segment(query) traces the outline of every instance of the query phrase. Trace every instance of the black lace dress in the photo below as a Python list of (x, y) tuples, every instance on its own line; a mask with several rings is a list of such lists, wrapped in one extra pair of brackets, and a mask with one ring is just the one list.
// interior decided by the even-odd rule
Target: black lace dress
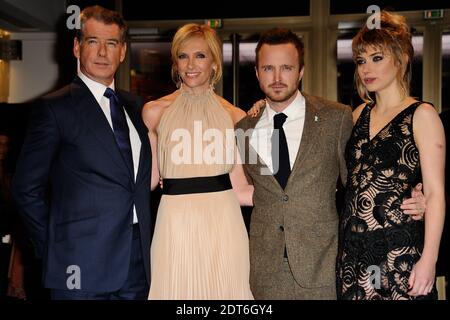
[[(339, 299), (414, 299), (408, 295), (408, 280), (413, 266), (419, 259), (423, 250), (424, 232), (424, 225), (422, 221), (416, 221), (401, 211), (400, 206), (404, 198), (410, 197), (411, 189), (421, 180), (419, 154), (415, 143), (412, 129), (414, 112), (421, 102), (416, 102), (402, 111), (375, 136), (370, 141), (369, 128), (371, 104), (366, 105), (355, 125), (346, 149), (348, 176), (344, 210), (341, 216), (339, 250), (337, 261), (337, 290)], [(435, 297), (436, 291), (434, 290), (427, 298)]]

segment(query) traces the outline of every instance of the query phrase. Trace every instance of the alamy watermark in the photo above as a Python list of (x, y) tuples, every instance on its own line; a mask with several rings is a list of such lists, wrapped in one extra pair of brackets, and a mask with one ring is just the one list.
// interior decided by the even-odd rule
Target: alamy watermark
[[(279, 129), (250, 129), (246, 130), (240, 129), (225, 129), (224, 131), (214, 128), (203, 129), (202, 121), (194, 121), (192, 131), (182, 128), (174, 129), (169, 138), (170, 149), (168, 155), (168, 160), (175, 165), (189, 164), (198, 165), (227, 164), (231, 165), (236, 164), (244, 164), (255, 165), (259, 163), (260, 159), (270, 159), (270, 164), (266, 166), (262, 165), (260, 171), (261, 175), (272, 175), (278, 172), (279, 166)], [(251, 145), (249, 140), (253, 140)], [(238, 154), (236, 151), (236, 146), (238, 149)]]
[(368, 265), (367, 271), (369, 274), (369, 282), (371, 286), (375, 289), (380, 289), (381, 287), (381, 271), (379, 266), (377, 265), (370, 265), (369, 267)]
[(380, 7), (376, 5), (370, 5), (367, 9), (366, 13), (371, 14), (367, 19), (366, 24), (367, 28), (370, 30), (376, 29), (380, 29), (381, 27), (381, 20)]
[(67, 7), (66, 12), (68, 14), (70, 14), (66, 21), (66, 25), (69, 30), (78, 29), (82, 28), (81, 27), (80, 20), (80, 15), (81, 11), (79, 6), (75, 5), (71, 5)]
[(69, 274), (66, 281), (66, 286), (69, 290), (73, 290), (75, 289), (80, 290), (81, 288), (81, 268), (77, 265), (69, 265), (66, 270), (66, 273)]
[[(68, 14), (70, 14), (66, 21), (66, 25), (69, 30), (77, 29), (81, 29), (80, 20), (80, 16), (81, 10), (79, 6), (75, 5), (71, 5), (67, 7), (66, 12)], [(376, 29), (381, 29), (381, 18), (380, 14), (381, 10), (379, 6), (375, 5), (371, 5), (367, 8), (366, 13), (371, 14), (367, 19), (366, 24), (369, 30)]]

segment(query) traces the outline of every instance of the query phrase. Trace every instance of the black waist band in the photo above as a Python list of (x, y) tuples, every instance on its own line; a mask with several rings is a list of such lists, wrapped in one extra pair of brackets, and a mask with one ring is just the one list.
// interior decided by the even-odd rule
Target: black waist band
[(229, 174), (223, 174), (223, 175), (204, 177), (187, 178), (173, 179), (163, 179), (163, 189), (162, 193), (168, 195), (176, 195), (196, 193), (218, 192), (227, 190), (232, 189), (231, 180), (230, 182)]

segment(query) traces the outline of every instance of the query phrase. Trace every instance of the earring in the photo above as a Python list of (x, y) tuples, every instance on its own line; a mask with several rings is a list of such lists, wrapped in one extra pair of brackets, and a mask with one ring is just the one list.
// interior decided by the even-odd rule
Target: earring
[(177, 71), (176, 76), (176, 84), (177, 88), (181, 88), (183, 81), (181, 77)]
[(210, 83), (213, 83), (216, 71), (217, 70), (213, 68), (211, 71)]

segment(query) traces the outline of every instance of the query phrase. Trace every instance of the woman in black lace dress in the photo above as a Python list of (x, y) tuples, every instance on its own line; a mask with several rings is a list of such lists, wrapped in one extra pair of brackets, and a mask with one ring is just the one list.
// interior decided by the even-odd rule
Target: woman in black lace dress
[[(434, 284), (436, 263), (444, 219), (444, 176), (445, 140), (443, 128), (437, 112), (432, 105), (416, 100), (409, 96), (409, 83), (413, 50), (410, 33), (404, 17), (383, 11), (381, 15), (381, 28), (369, 30), (367, 26), (363, 27), (353, 40), (353, 54), (356, 64), (355, 79), (359, 94), (366, 102), (354, 110), (354, 128), (346, 150), (348, 174), (345, 208), (341, 218), (340, 231), (340, 244), (337, 266), (338, 297), (342, 299), (402, 299), (433, 298), (437, 295)], [(400, 206), (403, 199), (410, 197), (411, 187), (422, 181), (427, 203), (425, 222), (415, 220), (401, 211)], [(369, 92), (373, 93), (375, 100), (370, 99)]]

